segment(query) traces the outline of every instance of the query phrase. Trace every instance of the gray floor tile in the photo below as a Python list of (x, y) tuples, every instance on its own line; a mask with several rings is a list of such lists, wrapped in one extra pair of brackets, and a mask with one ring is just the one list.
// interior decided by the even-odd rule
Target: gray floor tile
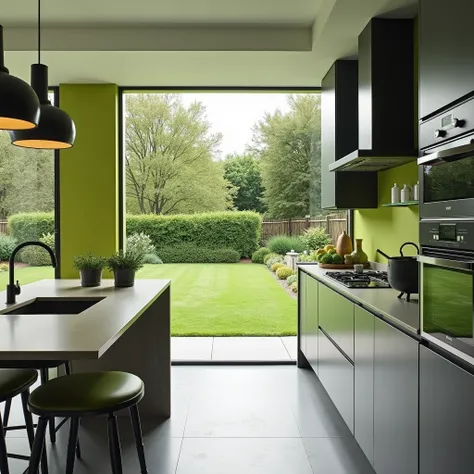
[(297, 356), (297, 336), (284, 336), (286, 337), (281, 337), (281, 339), (289, 355), (292, 360), (296, 360)]
[(171, 337), (171, 359), (174, 360), (199, 361), (210, 361), (212, 352), (213, 338), (211, 337)]
[(215, 337), (212, 357), (213, 360), (223, 360), (244, 361), (253, 360), (257, 361), (262, 360), (290, 360), (288, 353), (279, 337)]
[(313, 474), (301, 439), (184, 439), (181, 453), (178, 465), (177, 474), (301, 474)]
[(315, 474), (375, 474), (369, 462), (360, 449), (353, 437), (346, 437), (344, 438), (307, 438), (303, 439), (306, 450), (313, 470)]

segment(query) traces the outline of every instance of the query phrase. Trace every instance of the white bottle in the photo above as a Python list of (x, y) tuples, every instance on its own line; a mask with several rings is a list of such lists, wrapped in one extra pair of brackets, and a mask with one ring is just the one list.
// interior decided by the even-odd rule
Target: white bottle
[(401, 191), (401, 202), (405, 202), (410, 201), (411, 197), (411, 188), (406, 184), (404, 184), (404, 186), (402, 190)]
[(413, 199), (414, 201), (418, 201), (419, 199), (419, 181), (417, 181), (417, 182), (413, 187)]
[(398, 183), (394, 183), (394, 185), (391, 189), (391, 203), (394, 204), (399, 203), (400, 201), (400, 189), (397, 184)]

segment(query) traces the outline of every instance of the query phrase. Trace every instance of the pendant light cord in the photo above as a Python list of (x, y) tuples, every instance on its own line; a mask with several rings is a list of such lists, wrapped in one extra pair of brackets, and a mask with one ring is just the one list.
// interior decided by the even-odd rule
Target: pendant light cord
[(38, 64), (41, 64), (41, 0), (38, 0)]

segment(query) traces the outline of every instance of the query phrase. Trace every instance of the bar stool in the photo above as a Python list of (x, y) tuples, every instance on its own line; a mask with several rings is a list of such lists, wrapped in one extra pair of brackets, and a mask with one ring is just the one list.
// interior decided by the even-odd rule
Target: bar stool
[(75, 448), (77, 443), (80, 418), (88, 416), (107, 415), (107, 426), (110, 457), (113, 474), (122, 474), (121, 451), (115, 412), (127, 408), (129, 409), (141, 471), (142, 474), (147, 473), (141, 426), (137, 404), (141, 401), (144, 395), (144, 384), (140, 378), (132, 374), (115, 371), (106, 372), (81, 373), (60, 377), (45, 383), (33, 391), (29, 398), (28, 407), (32, 413), (39, 415), (39, 419), (28, 472), (36, 474), (40, 462), (46, 466), (45, 435), (48, 422), (51, 417), (65, 417), (70, 418), (70, 426), (66, 466), (66, 474), (72, 474), (74, 469), (75, 455)]
[[(32, 416), (28, 409), (29, 388), (35, 383), (38, 377), (37, 371), (33, 369), (0, 369), (0, 403), (10, 400), (17, 395), (21, 395), (22, 404), (29, 444), (31, 449), (33, 448), (34, 436), (34, 429)], [(5, 438), (5, 432), (0, 414), (0, 472), (3, 474), (9, 474), (8, 457), (25, 460), (30, 460), (28, 456), (7, 453)], [(43, 473), (46, 474), (47, 470), (45, 471), (43, 466)]]
[[(71, 375), (70, 361), (38, 360), (34, 361), (30, 360), (19, 360), (17, 361), (0, 361), (0, 368), (17, 369), (21, 368), (34, 369), (40, 371), (40, 379), (42, 384), (49, 380), (49, 369), (54, 368), (60, 368), (63, 364), (66, 375)], [(3, 421), (3, 427), (5, 431), (12, 431), (26, 429), (26, 425), (12, 426), (8, 425), (11, 406), (11, 399), (5, 402)], [(49, 425), (50, 439), (53, 444), (56, 442), (56, 433), (63, 425), (68, 420), (65, 418), (56, 426), (54, 418), (52, 418)], [(77, 451), (77, 455), (80, 459), (80, 446), (78, 442)]]

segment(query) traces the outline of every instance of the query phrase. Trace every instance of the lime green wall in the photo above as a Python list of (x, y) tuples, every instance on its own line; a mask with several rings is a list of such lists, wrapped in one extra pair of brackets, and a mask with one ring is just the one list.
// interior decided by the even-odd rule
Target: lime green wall
[(60, 89), (60, 100), (61, 108), (68, 112), (75, 122), (77, 131), (77, 137), (73, 148), (60, 152), (60, 226), (61, 248), (61, 278), (78, 278), (78, 276), (72, 265), (73, 256), (90, 252), (107, 256), (117, 251), (119, 246), (118, 165), (118, 87), (113, 84), (61, 84)]
[(405, 184), (412, 186), (417, 180), (417, 164), (414, 162), (407, 165), (378, 173), (378, 209), (354, 211), (354, 238), (362, 238), (364, 251), (368, 254), (370, 260), (386, 263), (385, 259), (376, 253), (376, 249), (379, 248), (390, 255), (398, 255), (401, 244), (407, 241), (419, 242), (418, 221), (419, 217), (418, 206), (408, 207), (381, 207), (381, 204), (390, 203), (391, 197), (391, 188), (395, 182), (401, 187)]

